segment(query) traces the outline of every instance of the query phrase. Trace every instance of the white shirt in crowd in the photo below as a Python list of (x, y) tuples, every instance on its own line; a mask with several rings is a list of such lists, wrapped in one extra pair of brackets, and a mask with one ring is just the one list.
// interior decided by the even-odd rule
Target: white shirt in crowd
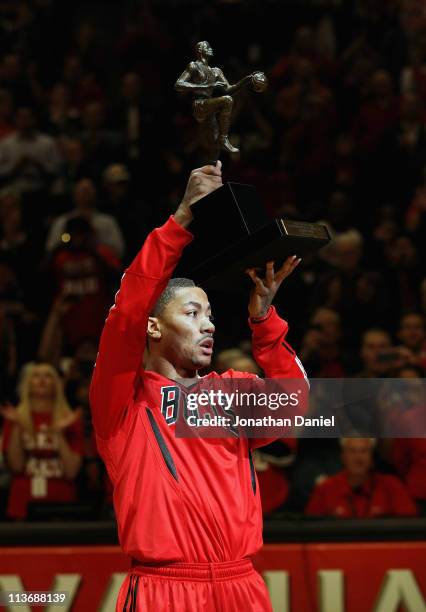
[(4, 179), (8, 178), (22, 159), (26, 160), (18, 170), (15, 177), (10, 177), (10, 185), (23, 192), (37, 191), (45, 186), (45, 178), (44, 174), (53, 175), (58, 172), (61, 159), (55, 140), (47, 134), (36, 132), (30, 137), (24, 137), (17, 132), (0, 141), (0, 177)]
[[(116, 220), (110, 215), (96, 211), (93, 211), (88, 219), (95, 232), (98, 243), (108, 246), (113, 249), (118, 258), (122, 258), (125, 248), (125, 244), (121, 230)], [(64, 232), (67, 221), (72, 218), (80, 216), (79, 210), (75, 210), (57, 217), (50, 229), (46, 245), (46, 249), (50, 251), (57, 247), (61, 242), (61, 238)]]

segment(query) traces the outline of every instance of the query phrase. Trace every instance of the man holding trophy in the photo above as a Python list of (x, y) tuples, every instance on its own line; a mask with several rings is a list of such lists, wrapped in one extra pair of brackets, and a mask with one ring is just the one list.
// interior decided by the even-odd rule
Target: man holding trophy
[[(121, 547), (132, 560), (132, 566), (120, 590), (116, 609), (123, 611), (241, 612), (270, 611), (271, 605), (264, 581), (254, 569), (251, 559), (262, 545), (262, 519), (259, 489), (250, 451), (268, 441), (243, 437), (223, 438), (176, 438), (175, 433), (176, 422), (184, 402), (184, 388), (199, 379), (203, 381), (257, 378), (252, 374), (230, 370), (220, 375), (214, 371), (201, 378), (198, 372), (211, 366), (215, 329), (207, 294), (190, 279), (171, 277), (184, 249), (194, 239), (191, 230), (193, 204), (203, 206), (212, 195), (223, 190), (221, 164), (219, 160), (215, 165), (206, 165), (192, 172), (182, 202), (164, 225), (150, 233), (136, 258), (126, 271), (104, 327), (90, 390), (92, 413), (98, 448), (114, 486), (114, 503)], [(286, 258), (277, 271), (272, 260), (267, 260), (264, 274), (260, 275), (255, 266), (246, 270), (253, 283), (248, 307), (254, 357), (267, 377), (304, 379), (305, 373), (295, 353), (285, 340), (289, 325), (277, 314), (272, 302), (281, 284), (295, 269), (301, 259), (293, 255)], [(224, 108), (216, 105), (213, 112), (219, 112), (220, 142), (228, 150), (226, 121), (222, 121)]]

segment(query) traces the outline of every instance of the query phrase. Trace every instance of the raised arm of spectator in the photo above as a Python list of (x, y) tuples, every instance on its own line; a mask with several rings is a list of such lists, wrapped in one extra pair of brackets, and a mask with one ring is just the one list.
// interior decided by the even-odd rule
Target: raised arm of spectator
[(137, 375), (141, 368), (146, 339), (146, 331), (148, 318), (156, 302), (164, 289), (185, 247), (193, 237), (186, 228), (192, 220), (191, 205), (218, 187), (222, 184), (220, 162), (216, 166), (206, 166), (191, 173), (184, 198), (174, 216), (169, 219), (166, 224), (150, 233), (141, 250), (123, 276), (120, 288), (105, 324), (100, 343), (99, 350), (90, 388), (90, 400), (95, 431), (100, 438), (107, 438), (113, 435), (120, 426), (129, 402), (133, 395)]
[(3, 449), (5, 453), (8, 468), (13, 473), (21, 473), (24, 471), (26, 458), (24, 447), (22, 441), (22, 426), (16, 409), (12, 405), (0, 406), (0, 413), (4, 419), (3, 445)]

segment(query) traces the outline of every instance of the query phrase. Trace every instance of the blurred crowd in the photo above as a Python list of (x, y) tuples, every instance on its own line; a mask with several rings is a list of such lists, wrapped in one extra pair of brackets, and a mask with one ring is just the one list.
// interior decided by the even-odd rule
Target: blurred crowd
[[(267, 73), (270, 88), (260, 95), (245, 89), (235, 100), (230, 139), (241, 153), (223, 157), (225, 179), (255, 185), (270, 215), (326, 223), (334, 241), (317, 256), (307, 256), (276, 299), (279, 312), (290, 322), (290, 339), (311, 378), (424, 378), (426, 363), (426, 21), (423, 0), (240, 0), (219, 0), (209, 3), (164, 1), (67, 3), (51, 0), (4, 0), (0, 5), (0, 389), (1, 414), (0, 519), (35, 519), (50, 516), (91, 518), (112, 516), (110, 486), (94, 444), (88, 401), (88, 388), (102, 325), (123, 272), (153, 227), (162, 224), (178, 205), (190, 170), (198, 164), (197, 136), (188, 97), (174, 93), (173, 84), (194, 56), (194, 43), (207, 38), (216, 53), (212, 64), (220, 66), (231, 84), (257, 68)], [(378, 441), (374, 438), (333, 440), (282, 439), (255, 453), (264, 511), (340, 517), (413, 516), (426, 511), (426, 438)], [(219, 293), (212, 296), (218, 326), (215, 370), (259, 371), (251, 356), (245, 301), (227, 300)]]

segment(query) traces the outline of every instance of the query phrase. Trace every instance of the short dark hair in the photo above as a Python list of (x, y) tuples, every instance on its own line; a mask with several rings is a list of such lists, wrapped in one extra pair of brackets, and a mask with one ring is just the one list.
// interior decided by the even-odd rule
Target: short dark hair
[(191, 279), (183, 278), (171, 278), (163, 292), (160, 296), (154, 307), (151, 312), (151, 316), (157, 316), (161, 314), (168, 303), (175, 297), (176, 293), (179, 289), (185, 288), (196, 287), (196, 284)]

